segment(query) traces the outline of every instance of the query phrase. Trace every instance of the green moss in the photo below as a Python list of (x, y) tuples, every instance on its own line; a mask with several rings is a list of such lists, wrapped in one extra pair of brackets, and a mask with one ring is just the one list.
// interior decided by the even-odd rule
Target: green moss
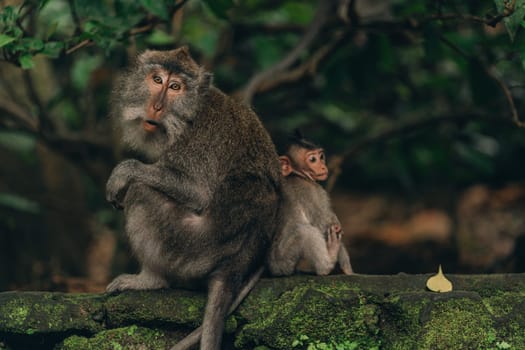
[(106, 302), (108, 320), (110, 325), (117, 326), (124, 324), (137, 323), (162, 322), (166, 322), (195, 327), (201, 324), (206, 300), (205, 294), (195, 293), (180, 290), (174, 291), (160, 290), (158, 291), (130, 291), (122, 293), (113, 297)]
[[(275, 349), (290, 349), (294, 341), (301, 335), (307, 336), (312, 342), (321, 341), (329, 342), (347, 339), (360, 340), (367, 343), (377, 343), (376, 336), (379, 331), (379, 310), (376, 304), (370, 303), (363, 296), (335, 289), (324, 288), (320, 290), (306, 285), (302, 285), (284, 293), (277, 299), (258, 305), (259, 315), (251, 314), (250, 323), (243, 327), (235, 342), (236, 346), (242, 348), (263, 344)], [(336, 298), (333, 293), (342, 294)]]
[(492, 319), (481, 301), (464, 298), (459, 299), (450, 299), (434, 303), (429, 312), (428, 319), (425, 323), (419, 338), (420, 338), (418, 349), (442, 349), (446, 350), (451, 349), (485, 349), (490, 347), (494, 339), (493, 338), (496, 333)]
[(226, 319), (225, 328), (224, 332), (227, 333), (234, 333), (236, 330), (238, 326), (237, 318), (235, 316), (231, 316)]
[[(308, 338), (295, 349), (355, 349), (409, 350), (416, 349), (473, 349), (498, 350), (509, 346), (513, 349), (525, 349), (525, 304), (524, 275), (450, 276), (456, 290), (451, 293), (432, 293), (424, 289), (427, 276), (398, 275), (394, 276), (336, 276), (320, 277), (303, 275), (279, 279), (263, 279), (226, 323), (226, 342), (233, 338), (237, 347), (244, 349), (294, 349), (292, 345), (299, 339)], [(71, 336), (60, 344), (60, 349), (159, 349), (172, 345), (193, 327), (200, 325), (206, 299), (206, 294), (175, 290), (125, 292), (118, 295), (80, 295), (56, 293), (10, 292), (0, 293), (0, 333), (7, 347), (17, 348), (19, 339), (37, 349), (43, 340), (47, 346), (52, 347), (57, 338), (71, 334), (92, 334), (92, 337)]]
[(68, 295), (57, 293), (27, 292), (29, 293), (19, 294), (15, 292), (7, 292), (5, 293), (0, 293), (0, 330), (7, 331), (19, 334), (26, 334), (31, 335), (41, 333), (57, 332), (80, 329), (92, 331), (102, 330), (103, 326), (94, 320), (92, 316), (102, 310), (102, 304), (100, 296), (72, 295)]
[(382, 313), (381, 318), (381, 338), (383, 341), (382, 349), (399, 350), (416, 349), (418, 340), (414, 335), (419, 334), (421, 329), (420, 316), (421, 310), (427, 306), (428, 300), (421, 297), (419, 293), (404, 293), (400, 295), (395, 295), (385, 299), (384, 303), (381, 304)]
[(141, 327), (133, 326), (115, 329), (101, 332), (91, 338), (76, 336), (72, 336), (64, 340), (60, 345), (56, 347), (56, 350), (76, 350), (80, 349), (87, 350), (107, 350), (130, 349), (145, 349), (152, 350), (161, 349), (163, 350), (176, 343), (176, 339), (168, 333)]
[(2, 308), (3, 313), (9, 318), (12, 323), (12, 327), (15, 328), (18, 326), (22, 326), (26, 320), (26, 319), (29, 314), (29, 306), (25, 305), (19, 301), (12, 301)]
[[(525, 348), (525, 334), (523, 330), (525, 329), (525, 303), (523, 295), (517, 295), (514, 293), (506, 293), (502, 292), (497, 296), (490, 298), (484, 298), (484, 302), (490, 306), (496, 317), (496, 323), (498, 326), (498, 340), (503, 340), (512, 345), (512, 349), (520, 349)], [(522, 301), (517, 304), (516, 300)]]
[(521, 298), (525, 297), (525, 293), (513, 293), (502, 291), (497, 291), (492, 295), (482, 298), (483, 302), (488, 310), (493, 316), (498, 317), (504, 317), (513, 311), (516, 303), (516, 298)]
[(64, 305), (56, 304), (47, 304), (43, 301), (38, 302), (28, 303), (27, 300), (19, 299), (21, 300), (12, 300), (2, 307), (2, 312), (8, 320), (9, 328), (15, 332), (24, 333), (31, 335), (42, 329), (54, 329), (60, 326), (62, 322), (61, 317), (65, 309)]

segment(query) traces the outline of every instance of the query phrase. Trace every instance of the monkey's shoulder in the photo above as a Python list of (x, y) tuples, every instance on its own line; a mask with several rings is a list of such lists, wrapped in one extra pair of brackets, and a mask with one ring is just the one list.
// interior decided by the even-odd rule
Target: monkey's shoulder
[(315, 207), (330, 207), (330, 200), (327, 192), (321, 185), (316, 182), (305, 179), (295, 175), (291, 175), (283, 178), (283, 190), (287, 198), (292, 201), (303, 202), (306, 206)]

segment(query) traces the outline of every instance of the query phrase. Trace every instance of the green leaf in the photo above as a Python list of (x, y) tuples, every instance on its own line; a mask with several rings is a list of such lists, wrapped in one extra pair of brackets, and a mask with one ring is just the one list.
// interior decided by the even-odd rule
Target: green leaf
[(168, 11), (164, 1), (154, 0), (140, 0), (141, 5), (147, 10), (151, 13), (165, 20), (168, 20)]
[(175, 42), (175, 38), (167, 33), (161, 30), (157, 29), (155, 29), (149, 36), (147, 39), (148, 43), (159, 46), (162, 45), (174, 44)]
[(33, 57), (31, 54), (27, 54), (19, 57), (19, 61), (20, 65), (23, 69), (32, 69), (34, 66)]
[(98, 32), (100, 24), (96, 21), (90, 20), (92, 21), (86, 21), (83, 26), (83, 29), (85, 33), (94, 34)]
[(104, 0), (74, 0), (74, 5), (77, 11), (80, 18), (101, 18), (108, 15), (108, 7)]
[(224, 19), (228, 19), (228, 16), (227, 11), (234, 6), (233, 1), (234, 0), (206, 0), (204, 1), (213, 13), (218, 17)]
[(17, 17), (17, 13), (12, 6), (6, 6), (0, 14), (0, 17), (5, 24), (8, 25), (15, 25), (16, 20), (18, 16)]
[(71, 72), (73, 85), (79, 90), (83, 91), (87, 86), (91, 77), (93, 71), (97, 68), (102, 64), (103, 60), (101, 56), (87, 56), (80, 59), (76, 60), (72, 68)]
[(193, 43), (194, 46), (207, 57), (212, 57), (216, 51), (219, 37), (220, 30), (222, 25), (218, 20), (212, 21), (215, 23), (208, 23), (197, 17), (189, 17), (184, 20), (181, 36), (183, 37), (189, 42)]
[(23, 41), (24, 46), (30, 51), (40, 51), (44, 49), (44, 44), (42, 40), (37, 38), (24, 38)]
[(49, 1), (50, 0), (40, 0), (39, 9), (40, 10), (41, 10), (46, 6)]
[(0, 34), (0, 47), (2, 47), (14, 41), (17, 39), (8, 35), (2, 34)]
[(305, 25), (309, 23), (313, 17), (314, 13), (314, 9), (311, 5), (302, 1), (298, 2), (291, 1), (287, 1), (283, 6), (283, 11), (280, 12), (286, 12), (289, 19), (289, 22), (294, 23), (301, 24)]
[[(511, 41), (514, 41), (516, 33), (522, 24), (523, 20), (525, 16), (525, 0), (515, 0), (514, 6), (514, 10), (512, 14), (503, 20)], [(494, 0), (497, 9), (500, 14), (504, 14), (506, 10), (505, 5), (511, 2), (510, 0)]]
[(35, 147), (36, 142), (34, 137), (28, 135), (23, 133), (10, 131), (0, 131), (0, 146), (4, 147), (13, 152), (20, 153), (20, 154), (27, 153), (34, 153)]
[(46, 31), (45, 35), (45, 39), (47, 40), (56, 32), (58, 25), (58, 21), (54, 21), (48, 28)]
[(38, 203), (32, 201), (18, 195), (14, 194), (4, 193), (0, 193), (0, 206), (6, 207), (20, 211), (25, 212), (36, 214), (40, 212), (40, 208)]
[(64, 47), (64, 43), (60, 42), (47, 42), (49, 43), (45, 43), (44, 47), (41, 53), (49, 57), (54, 58), (60, 57), (59, 56), (62, 51)]

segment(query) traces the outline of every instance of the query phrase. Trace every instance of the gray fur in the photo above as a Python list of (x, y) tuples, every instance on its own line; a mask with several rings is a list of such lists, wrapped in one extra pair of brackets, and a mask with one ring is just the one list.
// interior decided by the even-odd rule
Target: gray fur
[(295, 272), (311, 272), (321, 275), (329, 274), (334, 268), (337, 261), (345, 274), (353, 273), (348, 252), (341, 242), (341, 234), (336, 233), (333, 229), (333, 224), (341, 225), (331, 206), (329, 196), (322, 186), (315, 182), (295, 175), (290, 175), (283, 179), (284, 200), (283, 211), (283, 222), (279, 233), (274, 240), (267, 264), (271, 274), (276, 276), (293, 274)]
[[(263, 264), (279, 221), (281, 197), (280, 170), (276, 152), (269, 136), (255, 114), (248, 108), (228, 97), (210, 85), (211, 77), (189, 57), (185, 48), (164, 52), (148, 51), (139, 57), (138, 65), (120, 81), (115, 94), (116, 111), (114, 115), (120, 125), (124, 142), (147, 158), (151, 165), (135, 160), (126, 160), (115, 167), (106, 186), (108, 200), (123, 208), (126, 220), (126, 230), (133, 251), (141, 264), (141, 272), (136, 275), (121, 275), (108, 285), (107, 290), (111, 292), (129, 289), (155, 289), (169, 286), (192, 288), (208, 286), (208, 301), (204, 315), (201, 349), (220, 349), (222, 335), (226, 313), (243, 287)], [(153, 135), (141, 129), (149, 94), (143, 82), (150, 68), (158, 65), (180, 74), (185, 80), (185, 95), (177, 98), (169, 112), (162, 116), (160, 128)]]

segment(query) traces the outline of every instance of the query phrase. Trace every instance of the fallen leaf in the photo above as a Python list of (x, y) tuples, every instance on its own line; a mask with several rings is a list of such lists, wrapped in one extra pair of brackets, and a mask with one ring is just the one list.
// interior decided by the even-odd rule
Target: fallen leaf
[(438, 272), (437, 274), (433, 276), (428, 279), (426, 284), (427, 288), (431, 291), (438, 292), (449, 292), (453, 290), (452, 284), (443, 274), (442, 270), (441, 265), (439, 265)]

